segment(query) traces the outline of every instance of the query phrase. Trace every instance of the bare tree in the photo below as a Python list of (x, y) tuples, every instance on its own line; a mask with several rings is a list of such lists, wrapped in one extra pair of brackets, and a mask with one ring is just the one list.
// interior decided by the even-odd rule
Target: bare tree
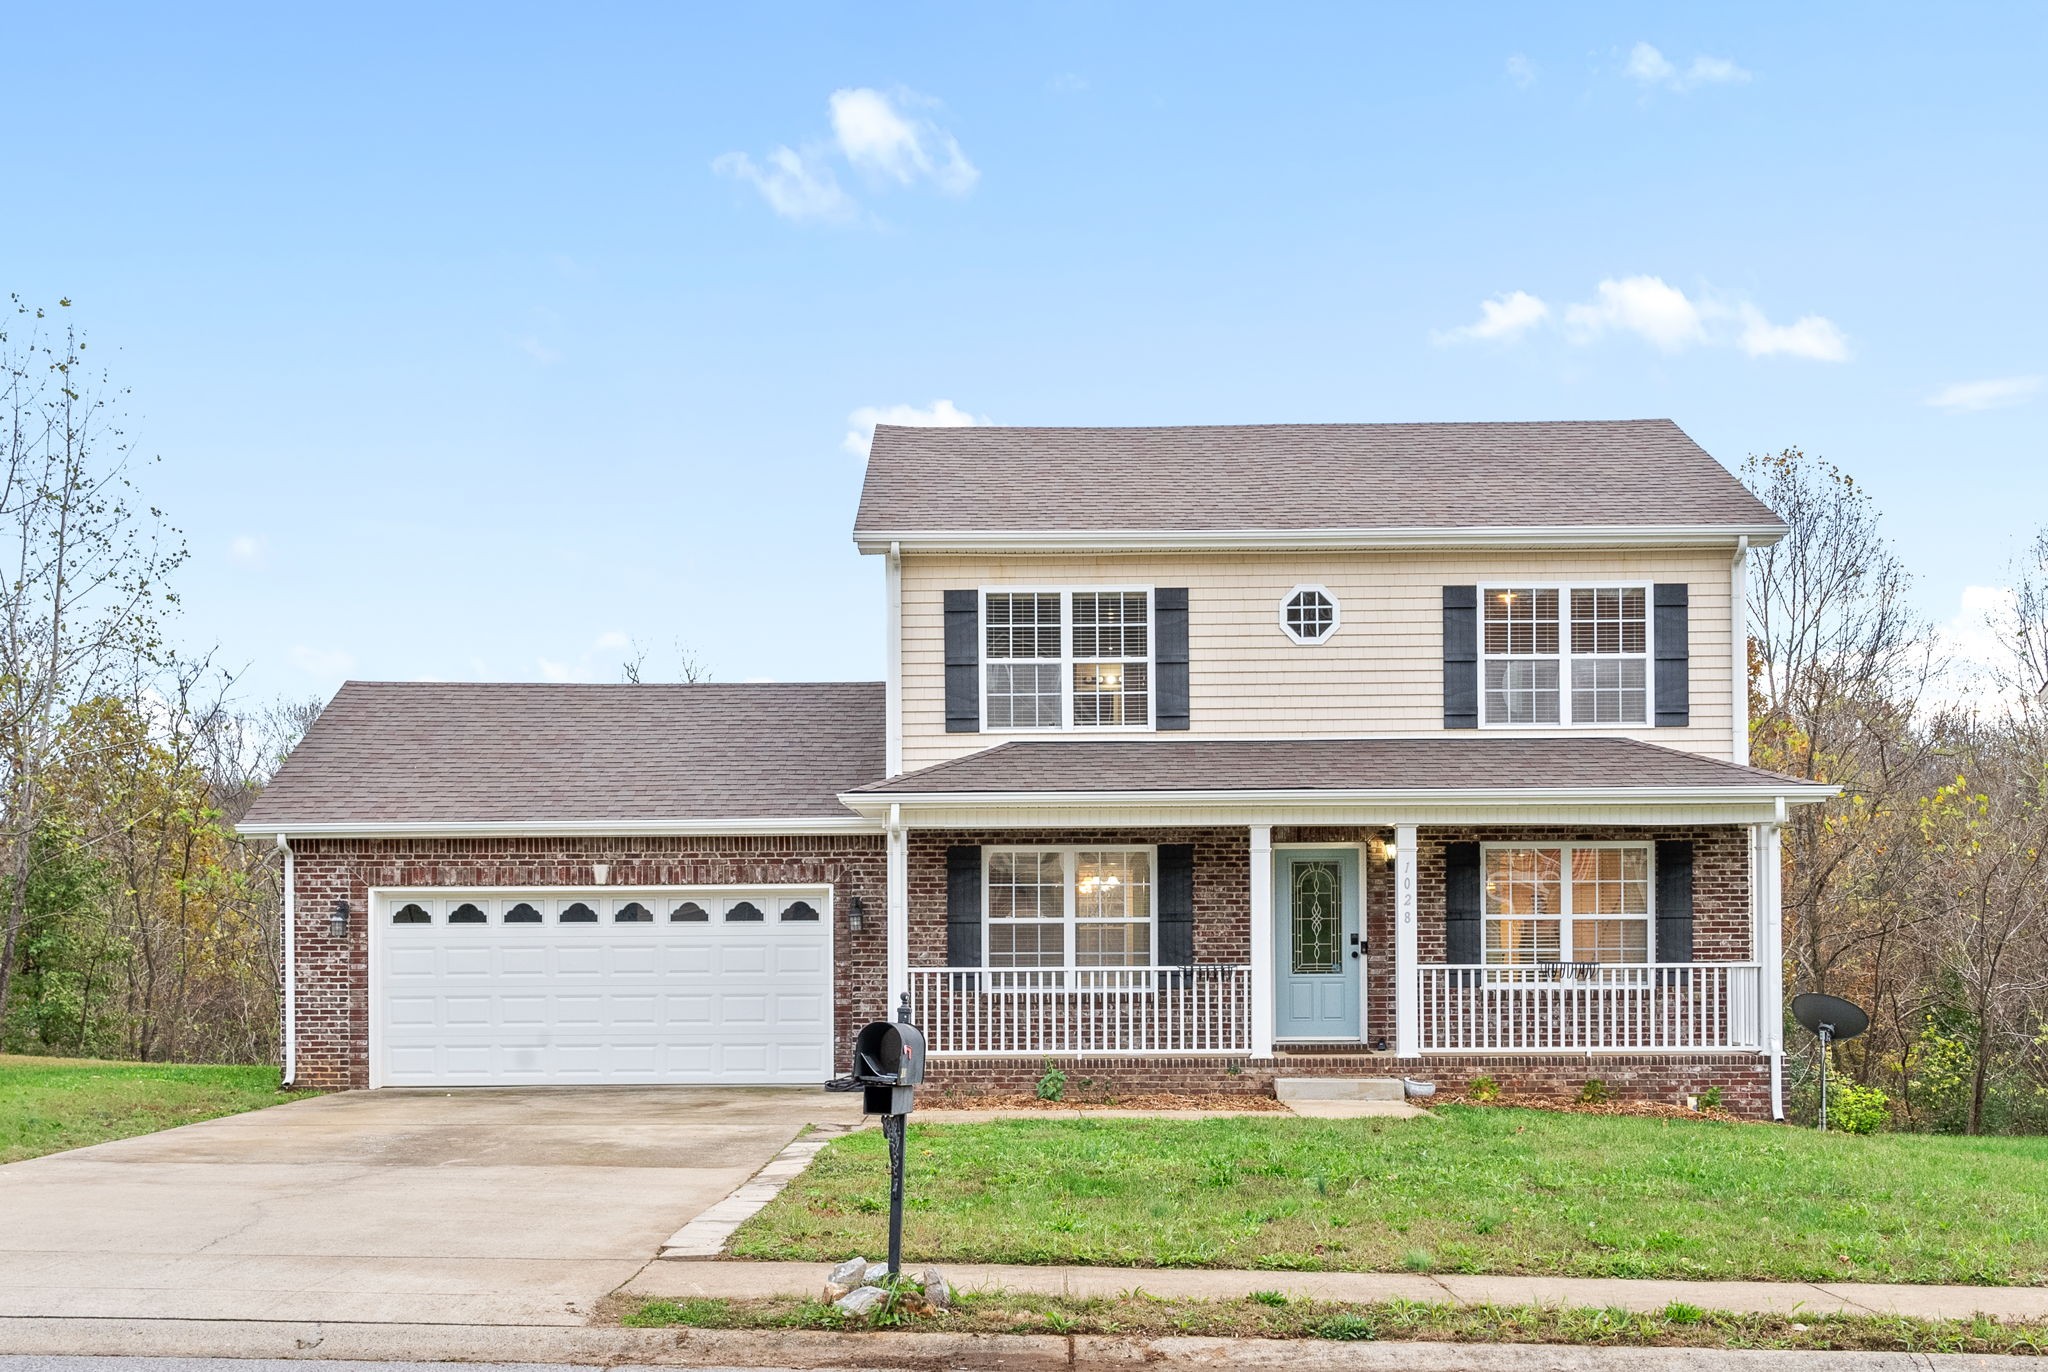
[(2048, 958), (2042, 951), (2048, 931), (2048, 761), (2012, 731), (1962, 719), (1948, 725), (1950, 754), (1963, 762), (1963, 771), (1919, 802), (1923, 873), (1917, 895), (1931, 916), (1936, 979), (1953, 984), (1967, 1014), (1971, 1067), (1966, 1133), (1983, 1131), (1988, 1081), (1996, 1055), (2022, 1055), (2040, 1033), (2042, 998), (2048, 991)]
[(126, 470), (134, 454), (118, 414), (123, 393), (87, 368), (86, 344), (71, 327), (52, 327), (44, 312), (12, 297), (12, 315), (0, 324), (0, 540), (8, 580), (0, 590), (0, 841), (4, 841), (7, 885), (0, 932), (0, 1023), (4, 1021), (38, 839), (48, 812), (48, 775), (72, 701), (88, 698), (162, 651), (156, 616), (163, 578), (184, 559), (181, 544), (159, 545), (156, 510), (137, 515)]

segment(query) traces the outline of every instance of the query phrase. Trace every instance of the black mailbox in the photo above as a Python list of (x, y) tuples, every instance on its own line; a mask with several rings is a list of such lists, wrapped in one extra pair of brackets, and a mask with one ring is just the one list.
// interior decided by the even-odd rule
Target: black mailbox
[(923, 1034), (916, 1025), (877, 1020), (861, 1030), (854, 1046), (853, 1076), (863, 1087), (865, 1113), (880, 1115), (902, 1115), (911, 1112), (915, 1086), (923, 1082), (926, 1047)]

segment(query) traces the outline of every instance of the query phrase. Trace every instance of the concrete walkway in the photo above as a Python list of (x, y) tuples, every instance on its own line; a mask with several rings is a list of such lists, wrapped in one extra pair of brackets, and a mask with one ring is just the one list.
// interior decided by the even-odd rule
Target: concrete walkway
[[(1278, 1291), (1297, 1298), (1366, 1303), (1397, 1299), (1463, 1305), (1542, 1305), (1658, 1311), (1675, 1302), (1732, 1313), (1892, 1314), (1925, 1318), (1967, 1318), (1980, 1313), (2007, 1320), (2048, 1320), (2048, 1288), (1887, 1285), (1883, 1284), (1635, 1280), (1586, 1278), (1339, 1273), (1293, 1273), (1217, 1270), (944, 1264), (943, 1271), (955, 1288), (1083, 1298), (1114, 1296), (1135, 1290), (1163, 1298), (1237, 1299), (1258, 1291)], [(749, 1298), (816, 1295), (821, 1291), (827, 1264), (730, 1261), (661, 1261), (651, 1264), (624, 1287), (625, 1294), (649, 1297)]]

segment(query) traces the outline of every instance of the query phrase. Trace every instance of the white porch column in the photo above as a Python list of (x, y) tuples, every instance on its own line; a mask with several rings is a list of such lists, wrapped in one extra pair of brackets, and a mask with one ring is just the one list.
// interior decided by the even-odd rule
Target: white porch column
[(1395, 895), (1396, 899), (1395, 952), (1395, 1000), (1396, 1054), (1402, 1058), (1419, 1056), (1417, 836), (1416, 825), (1405, 825), (1396, 827)]
[(902, 996), (909, 988), (907, 849), (907, 835), (901, 823), (900, 807), (891, 805), (887, 836), (886, 967), (887, 1004), (884, 1011), (885, 1018), (893, 1019)]
[(1760, 1000), (1764, 1019), (1760, 1040), (1770, 1055), (1772, 1118), (1784, 1119), (1783, 1078), (1784, 1046), (1783, 1009), (1783, 981), (1784, 947), (1782, 912), (1782, 826), (1775, 823), (1762, 826), (1760, 892), (1764, 908), (1759, 923), (1763, 936), (1759, 959), (1763, 984)]
[(1269, 825), (1254, 825), (1250, 827), (1250, 849), (1249, 880), (1251, 1056), (1256, 1059), (1271, 1058), (1274, 1050), (1275, 969), (1274, 964), (1273, 895), (1274, 886), (1271, 829)]

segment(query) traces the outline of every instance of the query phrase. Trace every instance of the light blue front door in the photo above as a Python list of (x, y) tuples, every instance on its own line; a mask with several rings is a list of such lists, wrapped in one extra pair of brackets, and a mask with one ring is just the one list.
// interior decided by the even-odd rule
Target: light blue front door
[(1360, 996), (1361, 968), (1357, 854), (1355, 849), (1284, 849), (1275, 853), (1275, 1037), (1280, 1039), (1351, 1040), (1360, 1038)]

